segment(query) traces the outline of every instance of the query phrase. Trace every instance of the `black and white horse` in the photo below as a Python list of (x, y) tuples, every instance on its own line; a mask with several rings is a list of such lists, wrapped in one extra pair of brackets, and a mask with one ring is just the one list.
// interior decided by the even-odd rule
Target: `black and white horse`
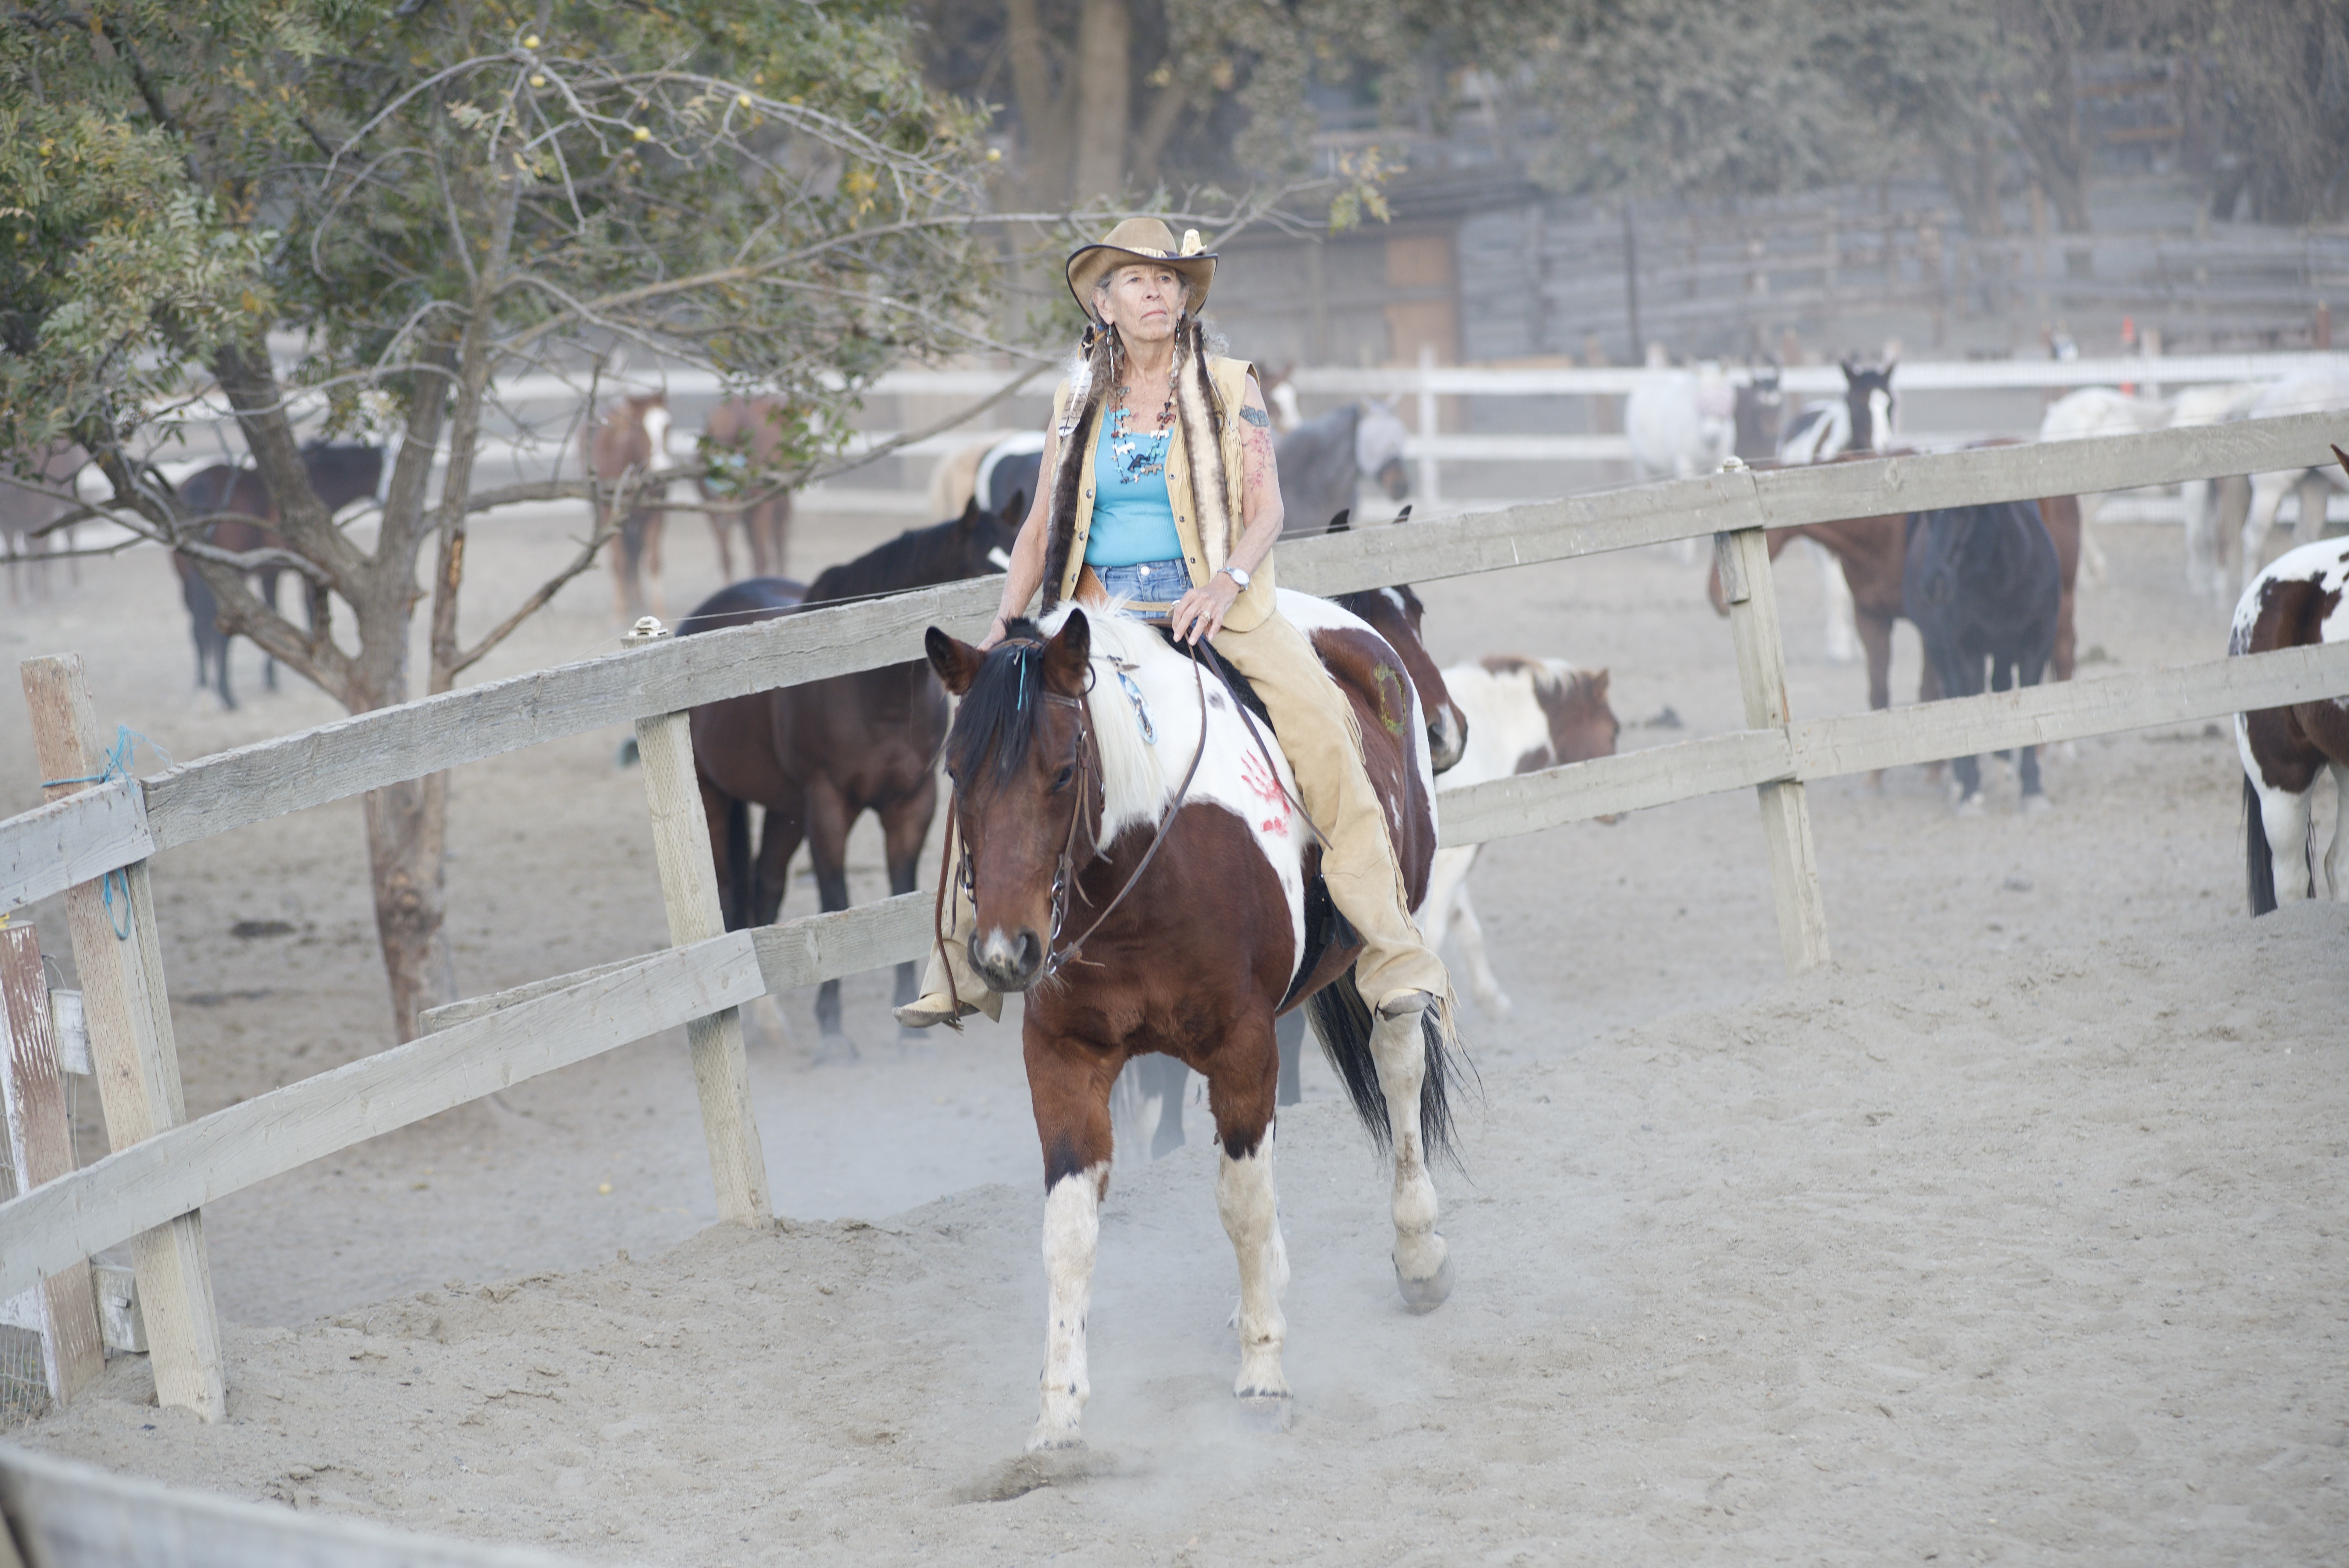
[[(2012, 501), (1910, 515), (1903, 578), (1903, 612), (1919, 628), (1926, 654), (1948, 696), (1973, 696), (1987, 688), (1996, 691), (2039, 685), (2053, 653), (2062, 590), (2061, 570), (2054, 547), (2034, 501)], [(1961, 814), (1982, 810), (1978, 761), (1969, 754), (1953, 759)], [(2035, 747), (2024, 747), (2020, 760), (2022, 806), (2027, 812), (2045, 807)]]
[[(1776, 454), (1782, 462), (1795, 464), (1823, 463), (1850, 452), (1885, 450), (1897, 430), (1898, 401), (1890, 387), (1897, 359), (1879, 368), (1859, 366), (1847, 360), (1840, 365), (1847, 385), (1843, 397), (1808, 403), (1782, 431)], [(1850, 664), (1863, 657), (1851, 593), (1839, 564), (1830, 552), (1812, 541), (1811, 547), (1820, 572), (1825, 614), (1825, 655), (1831, 663)]]

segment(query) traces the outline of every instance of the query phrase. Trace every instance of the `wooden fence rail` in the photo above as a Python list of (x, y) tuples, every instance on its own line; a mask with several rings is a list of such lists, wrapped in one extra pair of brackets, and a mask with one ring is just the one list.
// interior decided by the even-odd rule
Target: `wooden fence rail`
[[(137, 784), (110, 777), (78, 660), (55, 656), (25, 664), (47, 787), (78, 792), (0, 824), (0, 910), (66, 890), (113, 1153), (0, 1204), (0, 1301), (125, 1240), (134, 1241), (160, 1398), (217, 1418), (226, 1406), (200, 1218), (205, 1202), (509, 1084), (682, 1024), (693, 1039), (714, 1173), (728, 1217), (757, 1222), (771, 1211), (730, 1011), (756, 997), (917, 955), (929, 940), (926, 894), (753, 932), (717, 933), (698, 792), (688, 788), (684, 710), (701, 702), (916, 658), (927, 624), (975, 630), (999, 593), (982, 580), (649, 646), (365, 715), (196, 762)], [(629, 720), (637, 721), (675, 947), (667, 952), (437, 1010), (420, 1039), (187, 1123), (183, 1119), (147, 864), (157, 851), (493, 754)], [(1734, 788), (1755, 787), (1763, 808), (1782, 944), (1790, 971), (1824, 961), (1828, 943), (1804, 787), (1821, 777), (2349, 693), (2349, 647), (2309, 649), (1799, 724), (1787, 708), (1766, 527), (2323, 464), (2349, 417), (2318, 414), (2230, 426), (1709, 478), (1306, 542), (1284, 549), (1284, 581), (1322, 593), (1486, 571), (1713, 533), (1723, 567), (1747, 729), (1486, 785), (1443, 798), (1444, 841), (1463, 843)]]
[[(202, 759), (145, 780), (143, 822), (128, 820), (121, 792), (91, 790), (0, 823), (0, 912), (22, 905), (152, 852), (511, 750), (730, 696), (920, 658), (922, 633), (933, 623), (968, 634), (981, 628), (1000, 593), (994, 582), (978, 580), (660, 643), (343, 719)], [(2321, 413), (2139, 435), (1898, 458), (1763, 472), (1734, 471), (1282, 545), (1282, 584), (1325, 595), (1404, 582), (1430, 581), (1755, 526), (1772, 527), (2046, 495), (2092, 492), (2330, 463), (2329, 442), (2343, 438), (2349, 417)]]

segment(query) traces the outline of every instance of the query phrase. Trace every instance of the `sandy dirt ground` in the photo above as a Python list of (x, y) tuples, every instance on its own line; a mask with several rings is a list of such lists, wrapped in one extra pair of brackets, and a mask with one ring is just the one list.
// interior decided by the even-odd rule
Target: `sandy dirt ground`
[[(2048, 767), (2054, 812), (2023, 819), (1995, 766), (1990, 815), (1958, 820), (1920, 769), (1811, 792), (1836, 965), (1783, 980), (1752, 800), (1730, 795), (1496, 845), (1472, 883), (1515, 1015), (1464, 1021), (1486, 1092), (1465, 1118), (1468, 1171), (1441, 1179), (1461, 1286), (1432, 1317), (1402, 1314), (1385, 1258), (1384, 1184), (1318, 1061), (1279, 1137), (1296, 1423), (1286, 1435), (1247, 1430), (1230, 1407), (1232, 1261), (1214, 1215), (1210, 1150), (1119, 1170), (1103, 1228), (1087, 1459), (1051, 1471), (1021, 1463), (1041, 1330), (1039, 1165), (1012, 1026), (901, 1046), (887, 1021), (885, 973), (846, 986), (860, 1061), (814, 1066), (810, 996), (789, 997), (751, 1048), (752, 1085), (781, 1225), (759, 1235), (717, 1230), (682, 1039), (654, 1039), (312, 1166), (208, 1209), (215, 1284), (230, 1335), (231, 1421), (209, 1429), (153, 1407), (142, 1361), (119, 1358), (97, 1395), (20, 1434), (43, 1448), (160, 1479), (613, 1561), (709, 1564), (948, 1554), (1081, 1562), (1709, 1560), (2330, 1561), (2349, 1536), (2342, 1272), (2344, 918), (2334, 906), (2244, 922), (2232, 741), (2193, 727), (2085, 742)], [(168, 852), (154, 875), (190, 1109), (199, 1113), (381, 1047), (388, 1039), (356, 802)], [(663, 926), (638, 776), (614, 767), (615, 731), (466, 768), (454, 785), (450, 902), (462, 988), (481, 992), (662, 944)], [(1740, 711), (1726, 627), (1702, 603), (1701, 573), (1661, 550), (1424, 586), (1438, 655), (1554, 652), (1610, 668), (1628, 748), (1735, 727)], [(85, 567), (81, 585), (0, 620), (0, 651), (84, 653), (100, 710), (188, 758), (335, 716), (315, 692), (261, 693), (245, 647), (235, 714), (191, 704), (186, 634), (169, 569), (146, 552)], [(2113, 529), (2111, 579), (2082, 599), (2083, 679), (2218, 655), (2224, 624), (2184, 601), (2171, 532)], [(1816, 573), (1797, 554), (1779, 568), (1798, 713), (1862, 707), (1861, 676), (1818, 656)], [(579, 583), (482, 673), (508, 674), (611, 646), (607, 589)], [(475, 581), (524, 589), (577, 524), (548, 516), (481, 534)], [(22, 708), (0, 704), (0, 810), (36, 799)], [(794, 544), (802, 572), (863, 549), (876, 525), (811, 520)], [(669, 589), (679, 612), (717, 582), (705, 542), (688, 534)], [(870, 830), (855, 841), (856, 896), (883, 891)], [(56, 903), (36, 911), (46, 948), (70, 962)], [(1895, 687), (1914, 691), (1917, 645), (1903, 630)]]

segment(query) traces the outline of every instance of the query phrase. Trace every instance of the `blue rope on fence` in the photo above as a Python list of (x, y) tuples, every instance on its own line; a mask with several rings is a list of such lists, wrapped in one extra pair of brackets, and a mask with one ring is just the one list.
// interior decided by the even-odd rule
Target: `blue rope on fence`
[[(170, 753), (150, 738), (119, 723), (117, 741), (107, 754), (107, 768), (98, 775), (41, 780), (40, 789), (74, 784), (101, 784), (120, 777), (130, 777), (137, 743), (144, 742), (167, 769), (173, 765)], [(115, 868), (101, 876), (101, 897), (109, 924), (119, 942), (129, 940), (132, 921), (128, 888), (127, 868)], [(119, 879), (122, 889), (120, 915), (117, 916), (115, 887)]]

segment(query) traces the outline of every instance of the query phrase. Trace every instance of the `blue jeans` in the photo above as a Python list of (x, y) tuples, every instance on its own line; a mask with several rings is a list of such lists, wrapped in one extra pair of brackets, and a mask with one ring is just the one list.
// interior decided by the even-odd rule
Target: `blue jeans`
[(1130, 612), (1143, 619), (1164, 620), (1173, 606), (1191, 586), (1186, 563), (1179, 558), (1168, 560), (1114, 566), (1093, 565), (1092, 569), (1111, 598), (1128, 602)]

